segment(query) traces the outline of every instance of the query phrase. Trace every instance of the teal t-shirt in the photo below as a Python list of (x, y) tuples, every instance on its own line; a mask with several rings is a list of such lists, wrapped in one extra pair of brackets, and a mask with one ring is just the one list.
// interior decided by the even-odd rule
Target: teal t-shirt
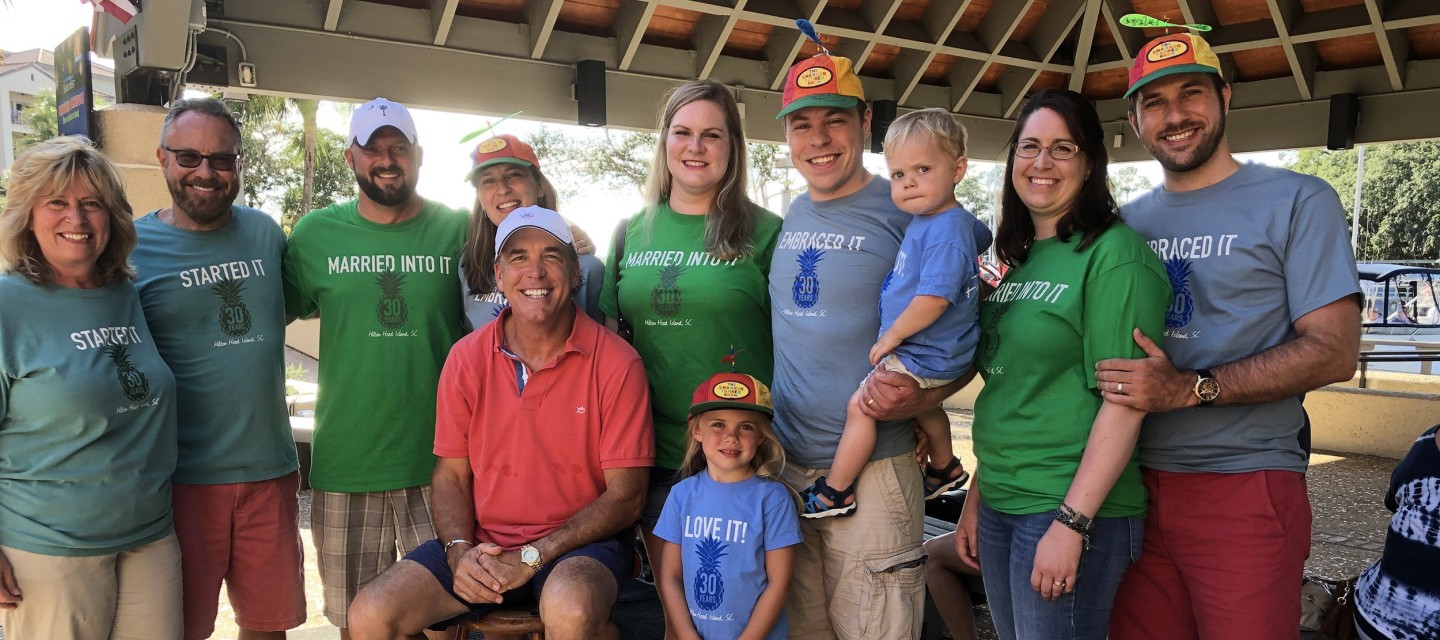
[[(986, 383), (976, 402), (973, 432), (981, 493), (987, 505), (999, 511), (1014, 514), (1038, 513), (1058, 508), (1076, 474), (1096, 415), (1102, 404), (1095, 377), (1095, 362), (1106, 358), (1144, 358), (1131, 333), (1136, 326), (1159, 344), (1171, 292), (1162, 264), (1139, 235), (1126, 225), (1116, 222), (1084, 250), (1076, 252), (1081, 237), (1074, 233), (1067, 242), (1054, 237), (1034, 242), (1026, 262), (1010, 271), (994, 292), (981, 303), (981, 339), (976, 362)], [(1144, 515), (1146, 497), (1134, 452), (1097, 514), (1104, 517)]]
[(179, 456), (174, 482), (192, 484), (218, 484), (269, 480), (299, 469), (285, 401), (284, 351), (285, 321), (282, 272), (285, 238), (277, 224), (263, 212), (234, 206), (232, 221), (213, 231), (188, 231), (163, 222), (154, 212), (136, 221), (139, 244), (130, 257), (139, 274), (137, 285), (145, 315), (159, 351), (175, 375), (178, 389)]
[(404, 222), (390, 225), (373, 223), (359, 215), (356, 201), (348, 201), (306, 214), (293, 229), (283, 265), (287, 314), (306, 318), (319, 313), (321, 355), (310, 483), (318, 490), (334, 492), (378, 492), (428, 484), (434, 468), (435, 403), (439, 374), (451, 346), (464, 334), (458, 265), (469, 214), (426, 200), (420, 214)]
[[(737, 371), (755, 376), (768, 385), (772, 379), (773, 357), (767, 289), (768, 271), (780, 226), (780, 217), (757, 206), (752, 252), (741, 258), (725, 262), (714, 258), (704, 248), (705, 216), (679, 214), (664, 203), (650, 216), (643, 213), (629, 219), (617, 288), (614, 269), (606, 268), (600, 303), (601, 312), (612, 319), (620, 312), (634, 329), (634, 347), (642, 357), (651, 389), (651, 400), (657, 447), (656, 466), (679, 468), (686, 446), (688, 412), (695, 388), (711, 374), (731, 369), (723, 360), (734, 348)], [(613, 248), (607, 264), (614, 264)]]
[(51, 556), (105, 555), (133, 549), (160, 539), (172, 532), (170, 479), (176, 464), (175, 380), (156, 349), (133, 284), (123, 280), (95, 290), (37, 286), (17, 273), (0, 274), (0, 427), (0, 545)]

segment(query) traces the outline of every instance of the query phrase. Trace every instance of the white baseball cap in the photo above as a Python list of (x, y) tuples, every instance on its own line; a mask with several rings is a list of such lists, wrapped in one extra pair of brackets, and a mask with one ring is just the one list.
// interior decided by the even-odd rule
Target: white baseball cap
[(416, 144), (418, 139), (415, 123), (407, 108), (403, 105), (384, 98), (376, 98), (360, 106), (354, 111), (350, 124), (350, 142), (360, 146), (366, 145), (377, 130), (385, 126), (391, 126), (400, 131), (411, 144)]
[(496, 258), (500, 256), (501, 250), (511, 235), (522, 228), (536, 228), (546, 231), (567, 245), (573, 245), (573, 238), (567, 222), (555, 211), (539, 206), (529, 206), (513, 210), (500, 224), (497, 229)]

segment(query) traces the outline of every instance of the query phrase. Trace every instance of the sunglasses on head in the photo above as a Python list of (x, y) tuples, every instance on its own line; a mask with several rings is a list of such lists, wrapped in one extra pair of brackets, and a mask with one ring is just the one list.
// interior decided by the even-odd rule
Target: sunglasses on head
[(183, 149), (175, 149), (168, 147), (162, 147), (167, 151), (173, 154), (178, 165), (185, 168), (198, 168), (203, 161), (208, 161), (212, 170), (226, 172), (235, 170), (239, 158), (239, 154), (202, 154), (196, 151)]

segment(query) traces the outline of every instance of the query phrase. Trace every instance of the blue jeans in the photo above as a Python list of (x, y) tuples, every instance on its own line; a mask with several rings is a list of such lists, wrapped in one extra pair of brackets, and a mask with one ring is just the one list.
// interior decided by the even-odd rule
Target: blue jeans
[(1091, 549), (1082, 552), (1073, 591), (1054, 601), (1045, 601), (1030, 585), (1037, 545), (1054, 520), (1052, 512), (1022, 515), (1006, 514), (990, 508), (981, 498), (978, 525), (981, 567), (991, 614), (998, 636), (1003, 640), (1104, 640), (1107, 636), (1110, 613), (1115, 594), (1127, 568), (1139, 557), (1143, 534), (1143, 519), (1139, 517), (1096, 518), (1090, 533)]

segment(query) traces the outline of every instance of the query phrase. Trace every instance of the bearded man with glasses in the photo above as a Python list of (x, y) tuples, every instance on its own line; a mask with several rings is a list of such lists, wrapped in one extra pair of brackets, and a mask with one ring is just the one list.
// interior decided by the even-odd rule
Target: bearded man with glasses
[(157, 154), (173, 203), (136, 221), (138, 246), (130, 256), (139, 274), (137, 285), (146, 318), (160, 353), (174, 373), (177, 382), (179, 450), (172, 497), (175, 527), (182, 554), (184, 639), (205, 639), (213, 633), (221, 584), (225, 583), (244, 640), (283, 639), (286, 630), (303, 624), (306, 614), (297, 495), (299, 480), (297, 457), (290, 431), (284, 388), (284, 312), (282, 262), (287, 240), (269, 214), (233, 204), (240, 189), (240, 129), (237, 120), (222, 103), (209, 97), (176, 101), (165, 118)]

